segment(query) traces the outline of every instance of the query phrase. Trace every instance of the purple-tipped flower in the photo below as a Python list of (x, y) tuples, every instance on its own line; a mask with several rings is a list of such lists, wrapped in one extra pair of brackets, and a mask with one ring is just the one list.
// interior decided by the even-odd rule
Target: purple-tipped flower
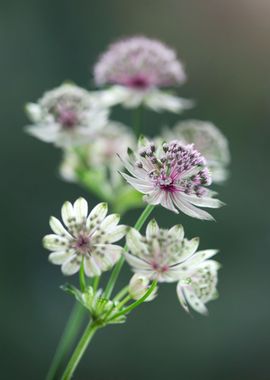
[(94, 68), (94, 79), (97, 86), (113, 85), (112, 88), (101, 93), (101, 100), (110, 105), (121, 103), (126, 107), (131, 108), (136, 107), (142, 103), (151, 108), (157, 110), (162, 110), (167, 109), (174, 112), (178, 112), (184, 108), (189, 107), (191, 103), (159, 90), (161, 88), (175, 87), (183, 83), (186, 78), (182, 63), (178, 59), (174, 50), (157, 40), (151, 39), (142, 36), (138, 36), (121, 40), (109, 46), (107, 50), (100, 58)]
[(27, 127), (27, 132), (43, 141), (53, 143), (60, 147), (65, 147), (84, 144), (92, 140), (95, 135), (104, 127), (107, 122), (108, 116), (108, 110), (100, 107), (96, 102), (94, 97), (87, 91), (73, 84), (65, 83), (58, 87), (45, 93), (41, 99), (36, 103), (28, 103), (26, 106), (27, 113), (33, 124)]
[(206, 165), (204, 157), (192, 145), (183, 145), (178, 141), (172, 141), (161, 146), (157, 147), (154, 143), (150, 143), (147, 139), (141, 137), (139, 145), (139, 151), (136, 153), (129, 151), (129, 158), (123, 160), (125, 166), (131, 175), (122, 173), (123, 177), (136, 189), (145, 195), (145, 201), (154, 205), (160, 204), (164, 207), (178, 213), (179, 210), (192, 217), (209, 220), (213, 219), (210, 214), (196, 206), (202, 207), (217, 208), (223, 204), (218, 200), (211, 197), (215, 194), (205, 187), (211, 185), (211, 176)]
[(159, 41), (141, 36), (128, 38), (112, 44), (108, 49), (101, 57), (94, 69), (94, 73), (95, 81), (98, 86), (109, 84), (117, 84), (137, 89), (144, 89), (152, 87), (169, 87), (178, 85), (184, 82), (186, 77), (181, 63), (177, 58), (175, 51)]
[(218, 183), (224, 182), (228, 177), (228, 170), (227, 168), (230, 162), (230, 154), (228, 142), (226, 138), (218, 128), (210, 122), (208, 122), (197, 120), (190, 120), (177, 123), (173, 129), (165, 129), (162, 136), (166, 139), (176, 138), (184, 144), (194, 143), (194, 147), (202, 153), (206, 159), (207, 165), (211, 171), (213, 182)]

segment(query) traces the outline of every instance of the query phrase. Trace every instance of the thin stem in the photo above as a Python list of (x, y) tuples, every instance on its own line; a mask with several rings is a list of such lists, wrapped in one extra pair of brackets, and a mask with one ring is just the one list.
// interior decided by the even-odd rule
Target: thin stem
[(80, 275), (79, 273), (80, 281), (80, 287), (82, 292), (84, 292), (86, 288), (86, 282), (84, 272), (84, 258), (83, 256), (80, 268)]
[[(104, 298), (105, 298), (109, 299), (114, 288), (116, 282), (121, 270), (125, 260), (124, 256), (122, 254), (122, 256), (118, 262), (115, 266), (113, 270), (104, 293)], [(134, 227), (136, 229), (139, 231), (153, 210), (155, 206), (153, 205), (147, 205), (147, 206), (142, 213), (138, 219)], [(125, 244), (124, 250), (126, 251), (128, 247)]]
[(50, 367), (45, 380), (56, 380), (56, 374), (57, 370), (61, 364), (69, 349), (74, 342), (78, 332), (78, 328), (81, 324), (83, 319), (85, 310), (80, 304), (76, 302), (70, 315), (70, 316), (60, 340), (55, 353)]
[(85, 351), (88, 346), (98, 327), (94, 322), (90, 321), (86, 328), (84, 333), (78, 344), (69, 361), (62, 377), (61, 376), (61, 380), (67, 380), (71, 379), (72, 376)]
[(127, 302), (131, 300), (131, 296), (129, 295), (127, 295), (117, 306), (117, 308), (121, 309)]
[(127, 307), (123, 310), (113, 316), (111, 319), (112, 320), (124, 314), (125, 315), (129, 313), (135, 308), (137, 307), (147, 299), (152, 292), (153, 292), (157, 285), (157, 280), (154, 280), (149, 288), (143, 296), (138, 300)]
[(134, 132), (137, 138), (140, 136), (142, 124), (142, 120), (143, 110), (142, 106), (138, 106), (138, 107), (134, 109), (133, 114), (133, 126)]
[(97, 291), (99, 285), (100, 277), (101, 276), (98, 276), (94, 277), (93, 287), (94, 293)]

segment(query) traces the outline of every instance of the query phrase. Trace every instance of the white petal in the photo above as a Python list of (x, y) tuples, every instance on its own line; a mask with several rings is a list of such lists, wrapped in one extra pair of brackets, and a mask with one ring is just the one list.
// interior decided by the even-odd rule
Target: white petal
[(169, 229), (168, 233), (170, 234), (168, 235), (175, 236), (177, 239), (182, 240), (184, 237), (184, 230), (183, 226), (179, 224), (180, 225), (176, 225)]
[(49, 256), (49, 261), (54, 264), (58, 265), (62, 265), (65, 261), (73, 255), (73, 253), (69, 251), (58, 251), (56, 252), (52, 252)]
[(54, 234), (48, 234), (50, 235), (46, 235), (43, 239), (43, 244), (46, 249), (53, 251), (59, 251), (64, 249), (64, 248), (68, 246), (68, 242), (67, 238)]
[(170, 193), (164, 192), (162, 194), (161, 201), (161, 205), (166, 208), (178, 214), (178, 211), (174, 206), (172, 199), (172, 195)]
[(152, 271), (152, 268), (149, 263), (148, 263), (140, 258), (125, 252), (124, 255), (127, 261), (134, 269), (136, 271), (140, 272), (141, 270)]
[(174, 202), (177, 207), (184, 213), (192, 217), (204, 220), (214, 220), (214, 219), (209, 213), (194, 206), (185, 200), (180, 196), (182, 195), (178, 193), (174, 193), (172, 196)]
[(120, 215), (118, 214), (112, 214), (108, 216), (103, 220), (103, 221), (100, 226), (101, 229), (106, 231), (108, 232), (112, 230), (116, 227), (119, 222), (120, 218)]
[(218, 253), (218, 250), (213, 249), (209, 249), (207, 250), (199, 251), (190, 258), (186, 263), (187, 266), (192, 267), (199, 265), (202, 262), (207, 260), (212, 257)]
[(167, 110), (168, 111), (178, 113), (193, 106), (193, 102), (189, 100), (183, 99), (165, 92), (163, 91), (156, 90), (152, 90), (152, 91), (149, 95), (145, 100), (145, 102), (149, 107), (150, 108), (158, 112), (159, 111)]
[(185, 311), (189, 313), (189, 310), (188, 305), (185, 298), (183, 291), (183, 285), (182, 287), (181, 282), (178, 282), (176, 290), (177, 291), (177, 295), (181, 305), (184, 309)]
[(154, 205), (160, 204), (162, 200), (163, 194), (162, 190), (158, 189), (157, 189), (144, 196), (144, 200), (148, 203)]
[(56, 218), (52, 216), (50, 219), (49, 223), (51, 228), (55, 234), (59, 235), (63, 235), (67, 237), (68, 238), (72, 238), (72, 237), (69, 233), (64, 227), (60, 221)]
[(42, 125), (31, 125), (26, 127), (25, 130), (31, 135), (45, 142), (51, 143), (57, 141), (59, 137), (60, 129), (58, 125), (56, 124), (51, 124), (47, 125), (46, 124)]
[(152, 190), (153, 192), (153, 185), (147, 181), (145, 180), (132, 177), (127, 174), (120, 172), (120, 173), (126, 181), (138, 191), (144, 194), (149, 194)]
[(182, 194), (183, 199), (197, 206), (212, 208), (218, 208), (224, 205), (224, 203), (219, 200), (214, 198), (204, 197), (198, 197), (194, 195), (190, 195)]
[(86, 221), (87, 216), (88, 212), (88, 204), (86, 200), (83, 198), (81, 197), (75, 201), (73, 207), (77, 223), (80, 224)]
[(75, 255), (69, 257), (63, 264), (61, 268), (63, 274), (66, 275), (72, 275), (79, 271), (81, 262), (81, 258), (79, 256)]
[(116, 227), (111, 231), (112, 232), (107, 233), (106, 232), (104, 236), (102, 236), (102, 241), (107, 241), (105, 242), (112, 243), (121, 240), (125, 235), (127, 231), (127, 227), (124, 225), (120, 225)]
[(192, 288), (193, 287), (188, 286), (183, 289), (185, 296), (187, 302), (194, 310), (203, 315), (207, 315), (208, 313), (208, 311), (206, 307), (202, 301), (198, 298)]
[(126, 238), (126, 242), (128, 247), (132, 254), (136, 255), (137, 256), (146, 255), (148, 254), (147, 247), (142, 241), (143, 238), (141, 234), (136, 229), (132, 228), (131, 228), (128, 233)]
[(101, 272), (101, 270), (96, 261), (94, 257), (95, 256), (88, 257), (90, 256), (86, 256), (84, 262), (84, 268), (85, 272), (88, 277), (100, 276)]
[(62, 219), (64, 222), (64, 224), (68, 227), (73, 223), (75, 222), (75, 215), (73, 207), (71, 203), (67, 201), (63, 204), (61, 211)]
[(146, 228), (146, 234), (147, 240), (151, 240), (154, 237), (158, 237), (159, 235), (159, 227), (155, 219), (152, 219), (148, 224)]
[(100, 203), (93, 208), (89, 215), (87, 219), (87, 227), (91, 227), (89, 226), (93, 223), (94, 225), (99, 224), (102, 222), (106, 215), (108, 211), (108, 207), (107, 203), (103, 203), (105, 202), (101, 203)]
[(29, 117), (32, 121), (36, 123), (40, 121), (41, 117), (41, 108), (38, 104), (34, 103), (27, 103), (25, 107), (27, 113)]

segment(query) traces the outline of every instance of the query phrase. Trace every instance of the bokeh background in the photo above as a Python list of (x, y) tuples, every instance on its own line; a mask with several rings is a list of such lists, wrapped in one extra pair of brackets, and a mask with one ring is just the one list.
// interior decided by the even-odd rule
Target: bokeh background
[[(0, 152), (1, 254), (0, 277), (1, 312), (1, 379), (43, 379), (71, 309), (73, 301), (58, 288), (64, 281), (59, 268), (48, 264), (47, 253), (41, 246), (41, 237), (49, 231), (48, 219), (51, 214), (58, 215), (63, 201), (85, 195), (93, 206), (97, 201), (76, 185), (64, 183), (56, 172), (61, 153), (53, 147), (36, 140), (24, 133), (22, 128), (27, 122), (23, 109), (25, 101), (34, 101), (46, 90), (59, 85), (64, 79), (70, 79), (87, 88), (91, 86), (91, 68), (100, 52), (113, 40), (122, 36), (140, 34), (158, 38), (175, 47), (185, 63), (189, 80), (179, 91), (180, 96), (196, 99), (197, 106), (179, 117), (157, 116), (149, 112), (145, 115), (144, 131), (154, 135), (165, 122), (171, 124), (178, 119), (195, 118), (214, 121), (230, 140), (233, 160), (231, 178), (225, 186), (219, 188), (220, 197), (228, 206), (215, 212), (216, 223), (197, 221), (159, 209), (154, 212), (164, 226), (182, 222), (188, 237), (200, 235), (202, 248), (220, 247), (219, 259), (223, 264), (219, 286), (220, 298), (209, 305), (210, 315), (207, 319), (196, 315), (191, 318), (181, 309), (176, 298), (174, 285), (161, 287), (159, 298), (155, 302), (145, 305), (132, 314), (125, 325), (109, 327), (98, 333), (78, 369), (75, 379), (107, 380), (198, 379), (263, 380), (270, 379), (269, 349), (270, 345), (270, 325), (269, 268), (270, 264), (269, 209), (270, 178), (269, 174), (270, 74), (270, 0), (103, 0), (95, 1), (47, 0), (7, 1), (1, 0), (0, 26), (1, 56), (0, 60), (1, 146)], [(134, 211), (125, 218), (126, 223), (132, 223), (139, 213)], [(119, 112), (120, 116), (129, 124), (129, 113)], [(127, 267), (122, 278), (128, 278), (130, 273)]]

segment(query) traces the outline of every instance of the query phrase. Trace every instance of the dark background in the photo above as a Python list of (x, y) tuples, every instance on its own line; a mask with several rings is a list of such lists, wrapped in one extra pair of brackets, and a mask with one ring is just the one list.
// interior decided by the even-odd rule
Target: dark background
[[(219, 188), (220, 197), (228, 206), (214, 212), (217, 223), (201, 222), (159, 209), (154, 212), (165, 227), (182, 221), (188, 237), (200, 235), (202, 248), (220, 248), (219, 259), (223, 266), (219, 284), (220, 299), (209, 305), (210, 315), (207, 319), (196, 315), (192, 319), (179, 307), (174, 285), (161, 287), (159, 297), (155, 302), (145, 305), (132, 314), (125, 325), (109, 327), (98, 333), (82, 361), (74, 379), (83, 380), (133, 380), (138, 379), (263, 380), (270, 379), (269, 366), (270, 330), (269, 267), (270, 263), (269, 212), (269, 190), (270, 184), (268, 158), (269, 145), (270, 101), (270, 0), (163, 0), (36, 1), (1, 1), (0, 17), (1, 135), (0, 163), (1, 211), (1, 255), (0, 276), (1, 316), (1, 379), (43, 379), (72, 306), (72, 300), (58, 288), (64, 280), (58, 267), (47, 264), (47, 253), (41, 246), (41, 237), (49, 231), (48, 219), (51, 214), (59, 216), (61, 203), (67, 199), (73, 200), (82, 195), (86, 196), (92, 206), (98, 201), (77, 186), (64, 183), (56, 174), (61, 152), (50, 146), (25, 135), (22, 128), (27, 122), (23, 109), (25, 101), (34, 101), (47, 89), (57, 86), (65, 79), (71, 79), (80, 85), (90, 88), (91, 83), (90, 70), (100, 52), (115, 38), (138, 33), (158, 38), (175, 47), (186, 65), (189, 81), (178, 91), (181, 96), (196, 99), (197, 107), (180, 117), (210, 120), (220, 127), (230, 140), (233, 160), (231, 177), (226, 186)], [(143, 131), (155, 134), (169, 115), (156, 116), (147, 112)], [(134, 212), (124, 219), (128, 223), (133, 223), (139, 212)], [(127, 268), (122, 278), (131, 274)], [(129, 122), (129, 114), (123, 113), (124, 118)]]

